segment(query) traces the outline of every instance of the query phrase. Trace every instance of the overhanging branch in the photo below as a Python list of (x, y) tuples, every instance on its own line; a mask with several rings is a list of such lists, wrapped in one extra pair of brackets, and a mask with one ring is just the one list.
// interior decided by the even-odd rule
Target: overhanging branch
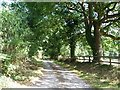
[(115, 22), (116, 22), (120, 21), (120, 16), (119, 18), (111, 20), (108, 20), (102, 23), (104, 23)]
[(115, 2), (113, 7), (110, 9), (108, 6), (107, 15), (111, 10), (112, 12), (115, 8), (117, 4), (117, 2)]
[(108, 4), (104, 7), (104, 11), (107, 7), (108, 8), (112, 5), (110, 4), (114, 4), (114, 2), (112, 2)]
[(69, 10), (73, 10), (79, 12), (80, 13), (84, 13), (84, 12), (72, 7), (67, 6), (67, 7)]
[(100, 32), (101, 34), (101, 35), (112, 38), (112, 39), (116, 40), (120, 40), (120, 37), (116, 37), (112, 35), (108, 34), (104, 32)]
[(109, 18), (111, 18), (120, 17), (120, 13), (116, 13), (118, 14), (109, 15), (105, 14), (103, 19), (101, 19), (100, 23), (101, 21), (101, 23), (108, 19)]

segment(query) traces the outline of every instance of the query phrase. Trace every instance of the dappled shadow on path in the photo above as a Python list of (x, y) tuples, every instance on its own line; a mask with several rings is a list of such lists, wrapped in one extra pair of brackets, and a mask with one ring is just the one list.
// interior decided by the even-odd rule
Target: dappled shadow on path
[(64, 69), (51, 61), (43, 61), (44, 63), (44, 70), (43, 68), (44, 75), (40, 77), (39, 78), (39, 79), (34, 82), (33, 86), (39, 87), (42, 88), (90, 88), (90, 85), (89, 85), (83, 80), (76, 76), (73, 72), (73, 71), (64, 70)]
[(69, 66), (68, 68), (66, 65), (66, 68), (70, 69), (68, 70), (72, 70), (74, 69), (79, 71), (79, 73), (80, 77), (84, 78), (89, 81), (91, 82), (88, 83), (94, 82), (95, 86), (98, 87), (105, 87), (109, 85), (111, 86), (109, 87), (115, 86), (116, 88), (118, 83), (119, 85), (119, 79), (120, 81), (118, 74), (118, 67), (108, 65), (104, 64), (100, 64), (102, 65), (98, 64), (85, 62), (79, 63), (81, 62), (77, 62), (75, 63), (69, 63), (70, 68)]

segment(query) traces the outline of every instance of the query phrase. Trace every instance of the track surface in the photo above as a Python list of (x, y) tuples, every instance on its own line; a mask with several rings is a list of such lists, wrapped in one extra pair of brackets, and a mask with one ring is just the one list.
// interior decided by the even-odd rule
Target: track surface
[(35, 87), (42, 88), (91, 88), (91, 86), (84, 81), (86, 80), (83, 80), (73, 73), (73, 72), (65, 70), (61, 67), (56, 64), (52, 61), (46, 60), (42, 60), (44, 63), (44, 71), (43, 69), (44, 75), (40, 77), (39, 78), (39, 79), (35, 81), (35, 83), (31, 86)]

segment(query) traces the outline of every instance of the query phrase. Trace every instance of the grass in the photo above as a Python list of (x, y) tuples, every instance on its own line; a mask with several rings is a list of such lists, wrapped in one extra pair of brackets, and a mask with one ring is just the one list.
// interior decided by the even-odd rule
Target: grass
[(25, 88), (27, 86), (23, 85), (22, 85), (13, 80), (9, 77), (7, 77), (3, 75), (1, 75), (0, 78), (0, 90), (3, 88)]
[[(32, 81), (42, 75), (44, 73), (41, 72), (43, 68), (43, 62), (42, 61), (38, 61), (34, 59), (34, 60), (27, 61), (23, 63), (19, 63), (18, 68), (16, 65), (17, 68), (16, 69), (9, 72), (9, 75), (11, 75), (6, 77), (5, 75), (1, 75), (0, 77), (2, 81), (0, 81), (1, 83), (0, 84), (0, 88), (5, 88), (3, 87), (9, 88), (9, 83), (13, 83), (14, 84), (13, 82), (15, 82), (21, 85), (30, 86), (32, 83)], [(10, 82), (5, 81), (8, 80)], [(3, 82), (4, 84), (5, 85), (2, 84)], [(18, 85), (16, 84), (15, 84), (16, 86)], [(6, 80), (4, 80), (5, 78)]]
[(33, 79), (38, 77), (42, 75), (42, 72), (41, 72), (43, 65), (42, 61), (39, 61), (33, 60), (29, 62), (26, 62), (23, 68), (22, 69), (18, 69), (16, 74), (15, 72), (14, 75), (17, 74), (16, 76), (12, 76), (11, 78), (21, 84), (28, 85), (28, 86), (32, 84), (31, 82)]
[(60, 61), (62, 62), (55, 60), (57, 61), (53, 61), (56, 63), (61, 66), (62, 66), (67, 69), (70, 70), (77, 71), (76, 75), (77, 74), (80, 78), (87, 80), (87, 81), (92, 87), (97, 88), (118, 88), (120, 79), (119, 80), (118, 73), (119, 75), (118, 68), (118, 67), (111, 66), (103, 64), (103, 65), (96, 64), (92, 63), (88, 63), (86, 62), (82, 63), (78, 62), (74, 63), (67, 63)]

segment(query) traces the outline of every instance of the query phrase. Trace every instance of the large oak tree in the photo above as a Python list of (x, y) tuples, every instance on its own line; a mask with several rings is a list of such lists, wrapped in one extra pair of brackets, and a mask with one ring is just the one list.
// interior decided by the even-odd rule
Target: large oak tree
[(92, 61), (97, 62), (101, 61), (100, 60), (100, 56), (102, 55), (101, 36), (102, 35), (109, 37), (113, 39), (119, 40), (120, 38), (120, 37), (116, 38), (115, 36), (111, 35), (110, 36), (107, 32), (106, 33), (104, 29), (101, 29), (104, 24), (104, 28), (107, 27), (108, 27), (116, 22), (119, 22), (120, 20), (120, 10), (119, 3), (115, 2), (107, 3), (94, 2), (84, 3), (77, 2), (79, 3), (72, 3), (72, 6), (71, 4), (70, 6), (71, 3), (66, 3), (66, 7), (70, 10), (73, 10), (77, 12), (82, 14), (84, 21), (85, 29), (86, 33), (86, 37), (87, 41), (91, 48), (93, 52), (94, 60)]

